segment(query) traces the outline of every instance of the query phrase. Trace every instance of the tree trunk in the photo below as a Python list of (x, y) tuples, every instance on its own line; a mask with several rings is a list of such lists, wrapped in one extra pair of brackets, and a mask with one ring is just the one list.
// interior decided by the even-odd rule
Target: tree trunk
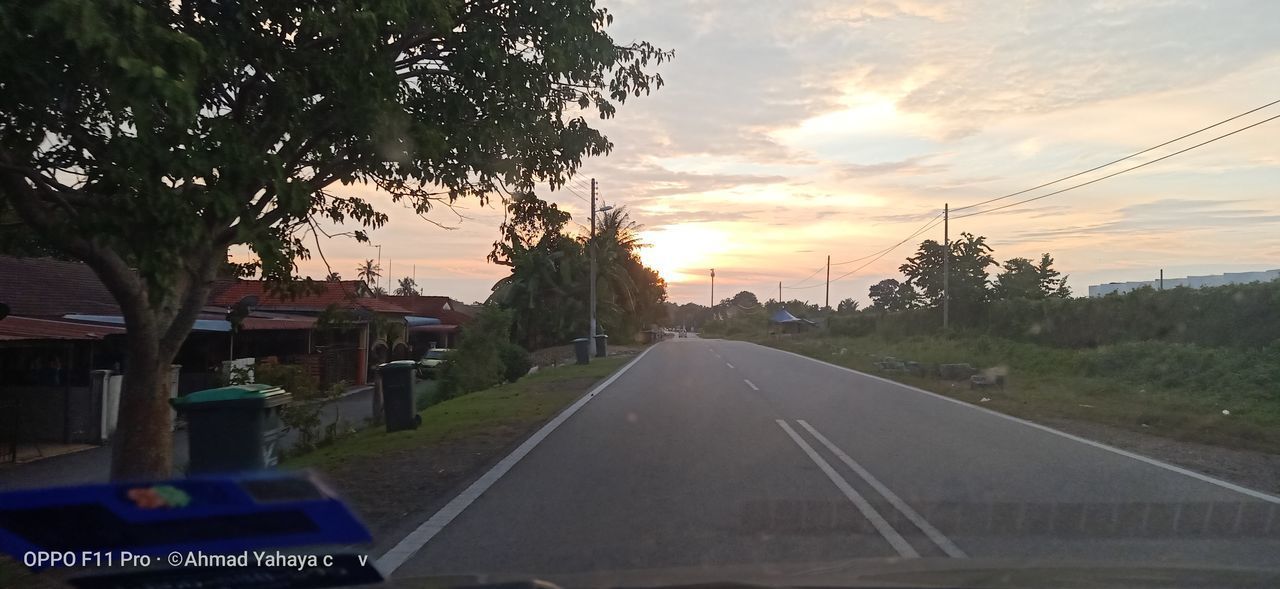
[(172, 438), (167, 386), (172, 357), (161, 357), (158, 330), (150, 326), (131, 326), (126, 336), (128, 354), (120, 401), (119, 419), (112, 445), (113, 452), (111, 474), (112, 480), (129, 480), (170, 477), (172, 466)]

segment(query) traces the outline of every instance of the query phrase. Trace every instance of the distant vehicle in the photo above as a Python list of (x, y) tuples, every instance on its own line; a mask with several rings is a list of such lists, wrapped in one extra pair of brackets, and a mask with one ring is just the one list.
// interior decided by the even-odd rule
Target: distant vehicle
[(439, 348), (435, 348), (427, 351), (417, 363), (416, 371), (419, 378), (428, 379), (434, 377), (445, 362), (447, 362), (446, 355), (453, 349)]

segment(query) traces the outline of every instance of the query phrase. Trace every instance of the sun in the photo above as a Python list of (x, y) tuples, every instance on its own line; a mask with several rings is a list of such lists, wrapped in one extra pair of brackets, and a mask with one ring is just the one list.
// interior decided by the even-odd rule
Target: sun
[(641, 232), (640, 237), (647, 246), (640, 249), (639, 254), (645, 265), (655, 270), (668, 283), (686, 282), (707, 272), (714, 264), (715, 256), (726, 248), (727, 236), (726, 232), (700, 224), (682, 224), (665, 226)]

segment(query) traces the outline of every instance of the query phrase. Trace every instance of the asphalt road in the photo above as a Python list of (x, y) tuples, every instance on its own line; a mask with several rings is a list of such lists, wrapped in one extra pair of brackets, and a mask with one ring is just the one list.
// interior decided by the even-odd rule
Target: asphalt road
[(508, 470), (468, 504), (458, 499), (379, 561), (399, 578), (449, 574), (522, 573), (548, 578), (586, 572), (688, 568), (710, 570), (765, 563), (795, 568), (874, 558), (1152, 563), (1280, 567), (1280, 518), (1275, 499), (887, 381), (749, 343), (676, 338), (655, 347), (557, 427)]

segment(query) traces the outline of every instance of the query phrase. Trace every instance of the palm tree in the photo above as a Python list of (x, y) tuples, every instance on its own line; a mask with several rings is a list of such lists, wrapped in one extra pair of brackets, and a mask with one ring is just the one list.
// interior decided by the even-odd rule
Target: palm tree
[(342, 279), (339, 273), (334, 271), (330, 271), (326, 276), (325, 280), (329, 282), (340, 282)]
[(398, 281), (398, 286), (393, 293), (398, 296), (415, 296), (420, 294), (416, 287), (416, 281), (411, 277), (406, 276)]
[(381, 276), (381, 269), (380, 265), (370, 258), (357, 267), (357, 276), (362, 280), (373, 290), (378, 280)]

